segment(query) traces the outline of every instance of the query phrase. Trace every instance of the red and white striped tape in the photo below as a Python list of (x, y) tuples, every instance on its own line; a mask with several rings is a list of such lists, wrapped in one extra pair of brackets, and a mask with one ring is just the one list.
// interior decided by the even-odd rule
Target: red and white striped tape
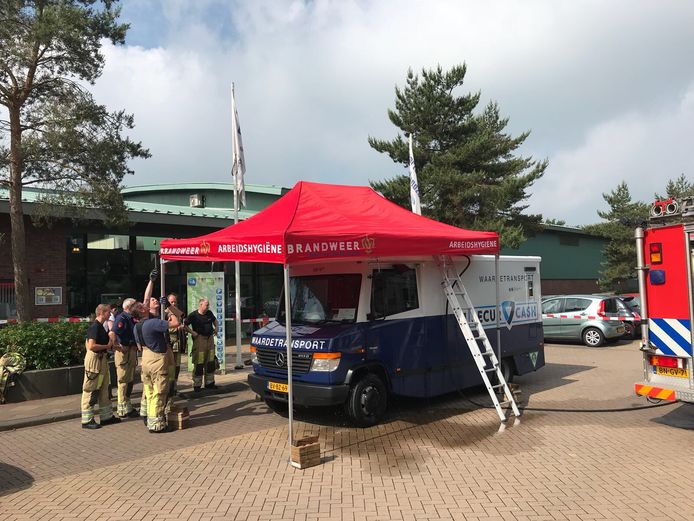
[[(89, 318), (75, 317), (52, 317), (48, 318), (39, 318), (32, 320), (35, 322), (51, 323), (64, 322), (69, 322), (73, 323), (82, 322), (89, 322)], [(18, 319), (8, 319), (6, 320), (0, 320), (0, 325), (7, 324), (13, 324), (18, 323)]]
[[(241, 319), (241, 323), (267, 323), (276, 319), (273, 317), (262, 317), (260, 318)], [(225, 322), (234, 322), (237, 320), (234, 318), (224, 318)]]
[(557, 318), (578, 319), (601, 320), (609, 321), (612, 320), (618, 320), (623, 321), (634, 320), (634, 317), (625, 316), (609, 317), (604, 317), (592, 315), (575, 315), (555, 314), (550, 313), (546, 314), (542, 314), (543, 318)]

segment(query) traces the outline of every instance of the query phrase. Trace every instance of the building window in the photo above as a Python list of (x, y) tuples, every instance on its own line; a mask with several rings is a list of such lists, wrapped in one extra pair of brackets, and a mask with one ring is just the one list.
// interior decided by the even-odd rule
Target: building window
[(4, 281), (0, 281), (0, 319), (6, 319), (16, 317), (16, 295), (14, 282)]

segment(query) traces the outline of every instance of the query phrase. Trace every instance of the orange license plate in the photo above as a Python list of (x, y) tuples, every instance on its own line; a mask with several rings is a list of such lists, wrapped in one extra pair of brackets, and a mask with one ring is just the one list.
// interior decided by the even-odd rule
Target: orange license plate
[(272, 391), (284, 393), (288, 393), (288, 384), (279, 383), (275, 382), (268, 382), (268, 388), (271, 392)]
[(689, 378), (688, 369), (666, 367), (654, 366), (654, 370), (655, 374), (666, 376), (676, 377), (681, 378)]

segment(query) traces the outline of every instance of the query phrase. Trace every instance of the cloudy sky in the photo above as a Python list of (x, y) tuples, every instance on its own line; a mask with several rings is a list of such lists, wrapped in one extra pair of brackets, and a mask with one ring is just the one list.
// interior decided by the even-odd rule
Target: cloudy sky
[(245, 147), (248, 183), (292, 185), (299, 179), (355, 185), (405, 172), (404, 168), (368, 147), (367, 136), (392, 139), (398, 131), (388, 120), (386, 110), (394, 105), (394, 85), (403, 85), (407, 70), (468, 63), (465, 91), (482, 91), (482, 103), (497, 100), (513, 134), (532, 130), (521, 152), (551, 162), (545, 176), (531, 189), (530, 210), (575, 224), (597, 221), (596, 209), (605, 208), (601, 195), (626, 179), (635, 198), (650, 200), (655, 191), (662, 192), (666, 181), (683, 173), (694, 180), (694, 1), (573, 1), (351, 0), (241, 1), (219, 0), (124, 0), (122, 18), (131, 24), (126, 46), (105, 46), (106, 70), (94, 88), (97, 100), (113, 108), (124, 108), (136, 115), (134, 136), (150, 148), (153, 158), (132, 163), (137, 173), (125, 180), (128, 185), (169, 182), (230, 180), (230, 82), (234, 82)]

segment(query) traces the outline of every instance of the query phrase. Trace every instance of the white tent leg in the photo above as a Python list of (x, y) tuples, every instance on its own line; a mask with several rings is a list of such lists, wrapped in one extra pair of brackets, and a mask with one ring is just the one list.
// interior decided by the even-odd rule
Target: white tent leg
[[(495, 304), (496, 329), (497, 359), (501, 370), (503, 362), (501, 355), (501, 339), (500, 320), (499, 316), (501, 312), (500, 305), (500, 286), (499, 282), (500, 270), (500, 257), (498, 253), (495, 256)], [(503, 368), (502, 373), (503, 375)]]
[(236, 261), (235, 264), (235, 299), (236, 319), (235, 323), (236, 347), (236, 360), (235, 369), (239, 370), (244, 368), (242, 358), (241, 323), (241, 305), (240, 282), (240, 262)]
[(293, 442), (293, 383), (292, 360), (292, 356), (291, 309), (291, 304), (289, 278), (289, 269), (287, 265), (284, 266), (284, 289), (286, 328), (286, 345), (287, 367), (288, 397), (288, 413), (289, 423), (288, 432), (289, 450), (290, 456), (289, 460), (291, 465), (291, 449)]

